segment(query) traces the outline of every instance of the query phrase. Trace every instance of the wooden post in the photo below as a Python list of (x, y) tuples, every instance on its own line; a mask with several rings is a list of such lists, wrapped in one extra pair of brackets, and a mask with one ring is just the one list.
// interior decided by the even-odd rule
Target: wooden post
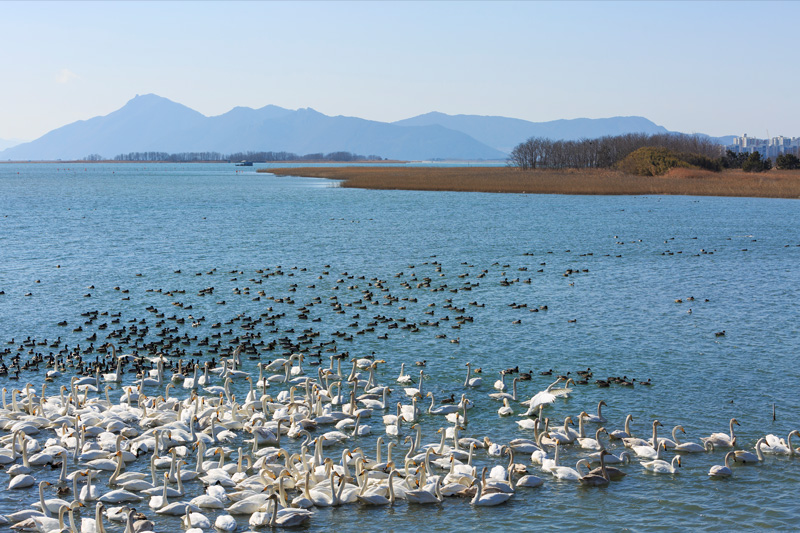
[(776, 421), (776, 407), (774, 402), (773, 405), (773, 409), (772, 420), (775, 421)]

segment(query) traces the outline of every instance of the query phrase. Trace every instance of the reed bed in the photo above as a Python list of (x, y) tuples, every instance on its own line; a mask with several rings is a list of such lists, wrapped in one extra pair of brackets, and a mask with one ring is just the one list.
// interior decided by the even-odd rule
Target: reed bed
[(745, 173), (739, 170), (730, 170), (718, 173), (701, 170), (677, 168), (663, 176), (643, 177), (606, 169), (520, 170), (509, 167), (360, 167), (306, 167), (265, 169), (260, 171), (284, 176), (289, 175), (342, 180), (341, 187), (354, 188), (397, 190), (442, 191), (545, 194), (598, 195), (668, 195), (800, 198), (800, 171), (784, 171), (774, 170), (763, 173)]

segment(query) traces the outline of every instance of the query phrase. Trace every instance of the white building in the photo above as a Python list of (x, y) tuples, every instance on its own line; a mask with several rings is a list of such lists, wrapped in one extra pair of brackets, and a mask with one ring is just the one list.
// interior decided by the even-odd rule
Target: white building
[(792, 153), (797, 154), (800, 150), (800, 137), (791, 138), (780, 136), (769, 139), (761, 139), (749, 137), (745, 133), (743, 136), (734, 138), (733, 143), (725, 148), (736, 153), (748, 153), (759, 152), (764, 158), (773, 158), (786, 153)]

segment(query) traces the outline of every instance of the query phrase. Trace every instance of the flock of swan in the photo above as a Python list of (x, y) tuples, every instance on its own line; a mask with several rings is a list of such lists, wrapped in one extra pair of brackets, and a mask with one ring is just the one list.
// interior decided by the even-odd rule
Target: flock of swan
[[(22, 389), (2, 390), (0, 463), (9, 477), (8, 491), (38, 491), (36, 501), (0, 518), (15, 531), (99, 533), (116, 523), (128, 533), (155, 531), (163, 516), (176, 516), (191, 533), (298, 526), (314, 519), (315, 508), (352, 505), (373, 506), (443, 504), (448, 497), (466, 497), (473, 506), (495, 506), (552, 480), (598, 488), (622, 480), (638, 459), (642, 469), (658, 474), (678, 475), (688, 454), (727, 451), (723, 463), (712, 467), (707, 475), (714, 478), (734, 476), (734, 465), (760, 464), (769, 454), (798, 455), (791, 440), (800, 433), (792, 430), (786, 439), (771, 434), (759, 439), (753, 451), (737, 449), (736, 420), (732, 418), (728, 432), (713, 433), (698, 443), (680, 441), (683, 426), (674, 426), (670, 439), (659, 436), (660, 421), (653, 419), (650, 439), (634, 437), (630, 428), (633, 416), (628, 414), (622, 428), (613, 429), (599, 402), (594, 415), (584, 411), (557, 423), (547, 416), (553, 404), (570, 395), (574, 381), (564, 375), (523, 402), (517, 395), (518, 376), (508, 389), (505, 369), (492, 385), (465, 364), (466, 378), (454, 401), (437, 405), (435, 396), (425, 385), (428, 367), (422, 365), (414, 380), (403, 365), (392, 372), (382, 358), (354, 358), (342, 369), (342, 358), (330, 358), (330, 365), (308, 366), (300, 353), (256, 365), (258, 375), (243, 370), (242, 345), (229, 352), (217, 366), (166, 375), (163, 356), (153, 359), (153, 370), (132, 381), (126, 377), (122, 366), (129, 354), (115, 355), (119, 364), (114, 371), (85, 377), (73, 376), (55, 392), (28, 383)], [(469, 435), (470, 409), (496, 405), (498, 417), (516, 416), (521, 437), (502, 443)], [(574, 467), (558, 464), (565, 447), (582, 456)], [(423, 427), (438, 428), (436, 442), (423, 442)]]

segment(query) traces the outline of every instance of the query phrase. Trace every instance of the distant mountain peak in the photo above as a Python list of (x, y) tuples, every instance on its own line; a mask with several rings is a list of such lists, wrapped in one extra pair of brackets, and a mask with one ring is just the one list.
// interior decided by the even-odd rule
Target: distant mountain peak
[(642, 117), (615, 117), (600, 119), (565, 119), (539, 123), (507, 117), (471, 115), (450, 115), (436, 111), (392, 123), (388, 123), (349, 116), (328, 116), (310, 107), (291, 110), (269, 105), (256, 109), (240, 105), (221, 115), (209, 117), (182, 104), (152, 93), (136, 95), (122, 107), (106, 115), (75, 122), (52, 131), (33, 141), (8, 148), (0, 153), (2, 160), (38, 160), (79, 159), (93, 153), (110, 158), (122, 153), (141, 151), (154, 151), (171, 153), (213, 151), (224, 153), (251, 151), (285, 151), (300, 154), (343, 151), (406, 160), (452, 159), (475, 160), (502, 160), (515, 146), (533, 136), (560, 139), (594, 138), (627, 133), (666, 133), (666, 129)]

